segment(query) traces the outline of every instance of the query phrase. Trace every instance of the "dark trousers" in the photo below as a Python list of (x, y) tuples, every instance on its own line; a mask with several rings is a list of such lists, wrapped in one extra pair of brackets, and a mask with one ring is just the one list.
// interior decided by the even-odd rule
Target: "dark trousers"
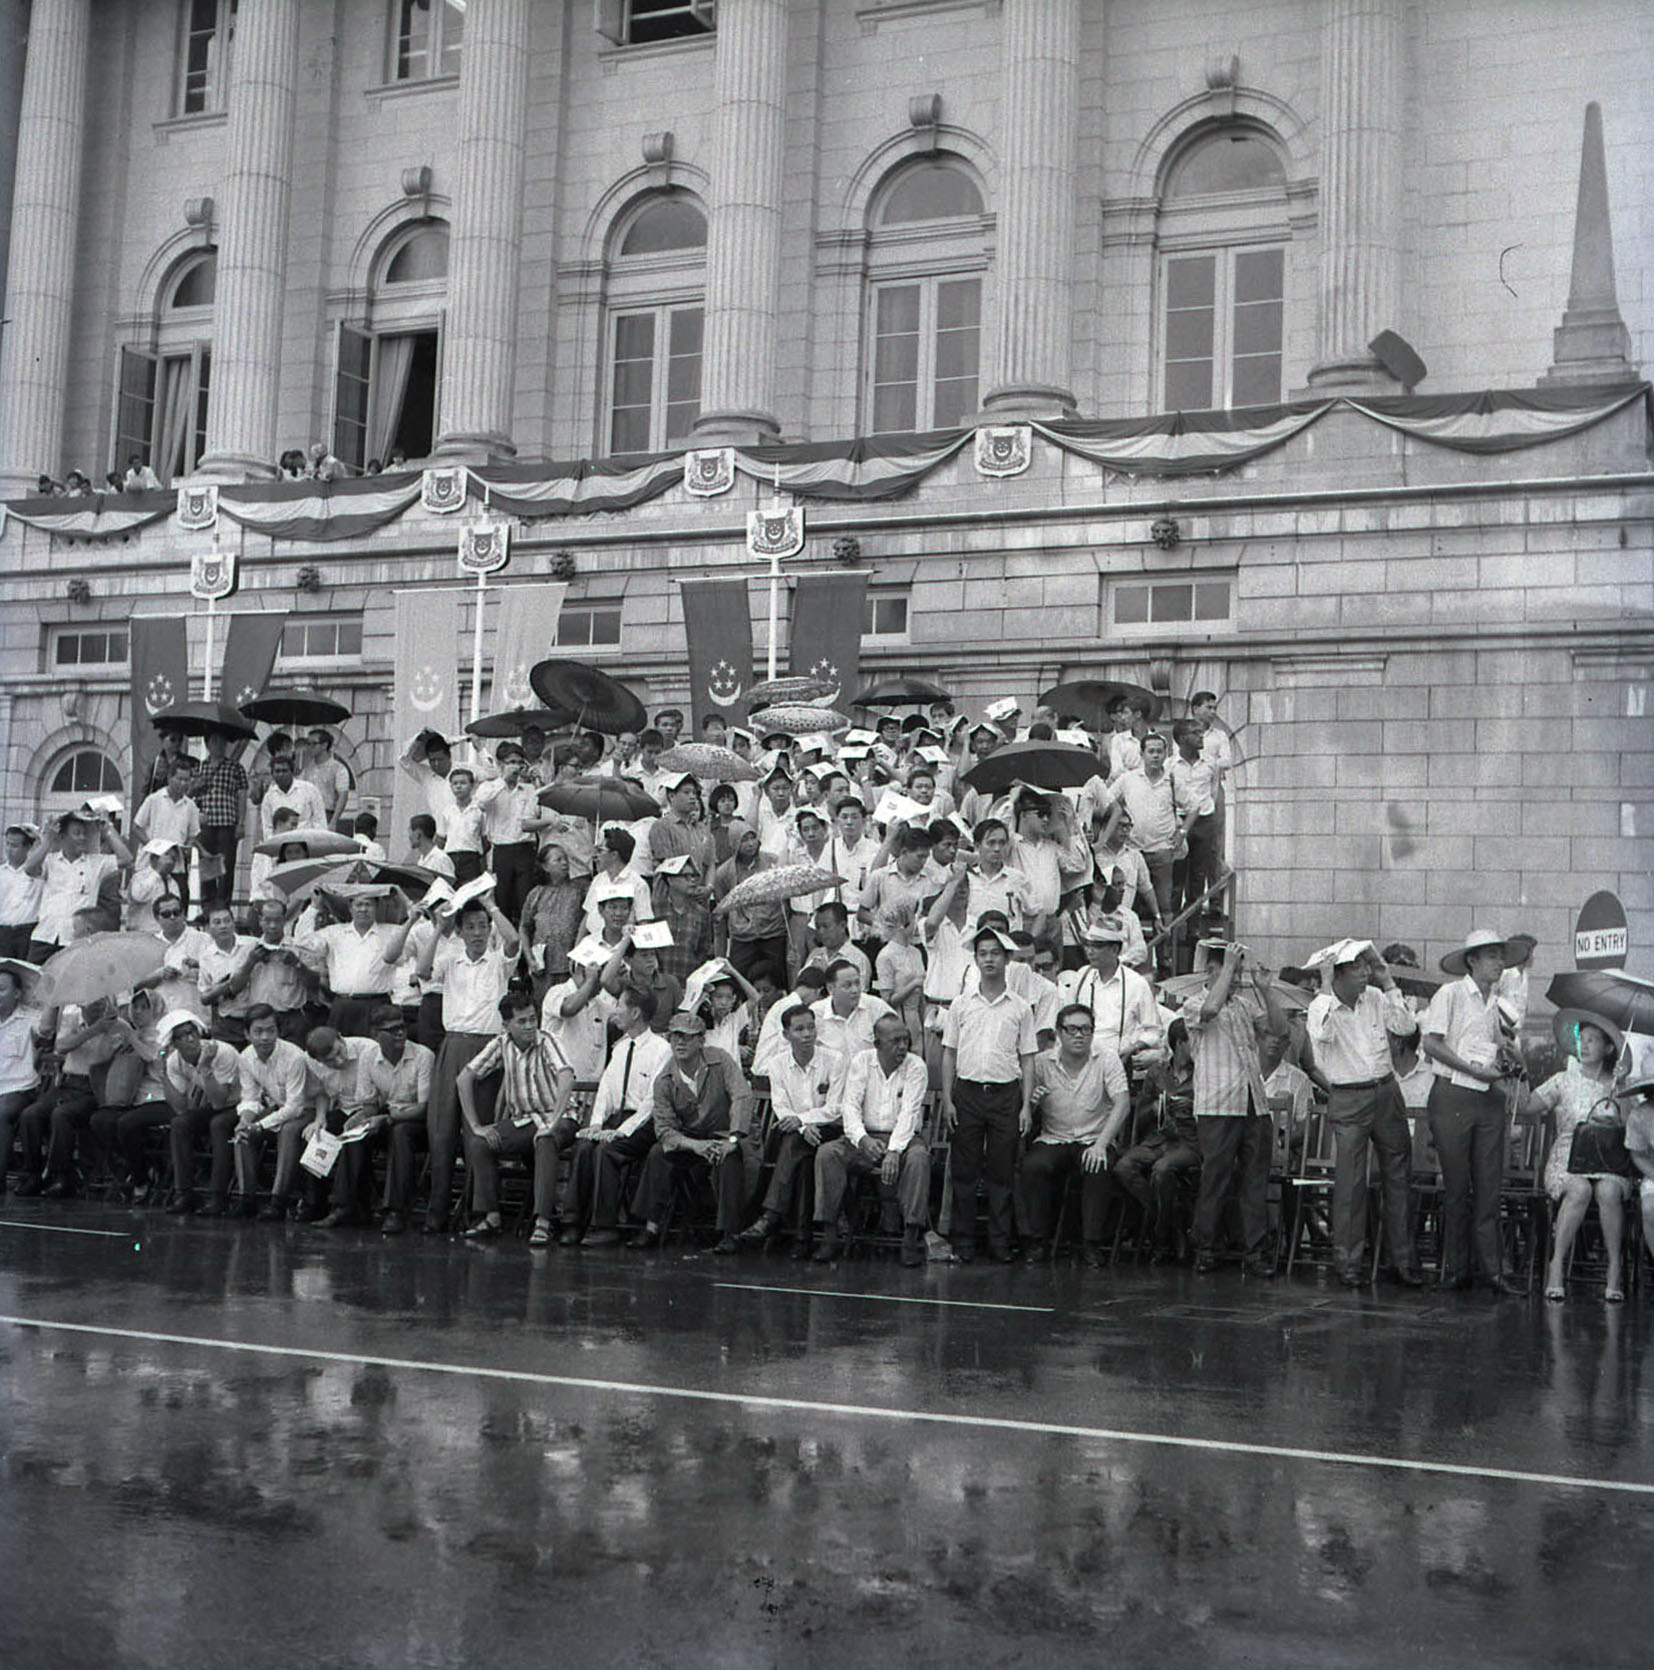
[(1502, 1275), (1503, 1259), (1499, 1228), (1499, 1204), (1506, 1154), (1506, 1107), (1503, 1095), (1494, 1091), (1479, 1092), (1451, 1084), (1438, 1076), (1429, 1095), (1429, 1121), (1441, 1169), (1443, 1189), (1443, 1241), (1441, 1272), (1443, 1282), (1467, 1279), (1473, 1274), (1471, 1260), (1473, 1240), (1475, 1262), (1488, 1280)]
[(782, 1219), (790, 1219), (794, 1227), (801, 1229), (809, 1224), (812, 1214), (815, 1170), (821, 1150), (840, 1136), (840, 1126), (815, 1126), (818, 1142), (812, 1144), (801, 1131), (779, 1133), (775, 1142), (772, 1172), (762, 1209)]
[(250, 1202), (257, 1195), (259, 1173), (265, 1147), (274, 1144), (276, 1158), (271, 1194), (274, 1202), (284, 1202), (291, 1197), (298, 1183), (310, 1178), (310, 1173), (301, 1171), (299, 1161), (304, 1149), (309, 1121), (303, 1117), (290, 1120), (275, 1131), (250, 1131), (235, 1138), (233, 1144), (236, 1167), (244, 1202)]
[(35, 923), (12, 925), (0, 925), (0, 956), (20, 960), (28, 960)]
[(495, 877), (495, 903), (510, 922), (517, 923), (528, 894), (535, 884), (537, 846), (533, 840), (493, 845), (490, 852), (490, 867)]
[(656, 1139), (652, 1122), (647, 1122), (628, 1136), (616, 1137), (605, 1143), (576, 1141), (575, 1171), (571, 1184), (572, 1204), (565, 1207), (565, 1216), (576, 1222), (588, 1199), (591, 1203), (590, 1226), (595, 1229), (617, 1229), (622, 1203), (634, 1173), (654, 1147)]
[(1333, 1234), (1336, 1264), (1341, 1274), (1358, 1275), (1366, 1268), (1369, 1144), (1378, 1152), (1384, 1232), (1390, 1261), (1396, 1268), (1411, 1271), (1415, 1266), (1409, 1217), (1411, 1135), (1394, 1078), (1365, 1089), (1332, 1088), (1327, 1115), (1336, 1145), (1333, 1197)]
[[(815, 1222), (830, 1230), (836, 1224), (850, 1176), (880, 1175), (883, 1161), (870, 1158), (845, 1136), (823, 1144), (817, 1153), (815, 1169)], [(895, 1187), (904, 1226), (925, 1227), (929, 1220), (930, 1167), (928, 1149), (922, 1138), (915, 1136), (903, 1151)]]
[(463, 884), (476, 879), (483, 871), (483, 861), (481, 853), (472, 851), (461, 851), (449, 855), (454, 868), (456, 884)]
[(1083, 1169), (1082, 1158), (1089, 1144), (1081, 1140), (1056, 1143), (1035, 1143), (1026, 1151), (1021, 1168), (1021, 1182), (1029, 1232), (1037, 1239), (1048, 1241), (1054, 1238), (1064, 1189), (1071, 1175), (1080, 1177), (1081, 1225), (1083, 1242), (1094, 1246), (1102, 1241), (1104, 1220), (1112, 1191), (1106, 1166), (1092, 1173)]
[(1162, 922), (1169, 920), (1175, 913), (1173, 907), (1173, 885), (1176, 862), (1171, 848), (1142, 853), (1149, 872), (1159, 917)]
[(410, 1030), (416, 1041), (435, 1052), (439, 1049), (445, 1034), (443, 1023), (443, 995), (440, 991), (423, 993), (417, 1011), (417, 1025)]
[[(72, 1173), (74, 1157), (80, 1134), (89, 1130), (91, 1118), (98, 1105), (96, 1096), (87, 1079), (66, 1076), (58, 1086), (45, 1113), (45, 1125), (47, 1137), (46, 1171), (56, 1178), (67, 1179)], [(25, 1148), (31, 1142), (26, 1130), (31, 1121), (38, 1128), (40, 1116), (34, 1111), (41, 1106), (38, 1102), (25, 1115)]]
[(495, 1121), (495, 1128), (501, 1132), (497, 1149), (467, 1129), (463, 1135), (467, 1167), (471, 1175), (472, 1209), (479, 1218), (498, 1212), (499, 1163), (508, 1157), (528, 1160), (533, 1174), (533, 1213), (536, 1218), (553, 1218), (559, 1152), (552, 1132), (539, 1133), (532, 1122)]
[(1155, 1139), (1129, 1148), (1115, 1164), (1112, 1175), (1117, 1184), (1143, 1208), (1146, 1220), (1152, 1224), (1155, 1245), (1169, 1251), (1174, 1244), (1177, 1220), (1176, 1203), (1182, 1173), (1201, 1167), (1201, 1152), (1197, 1146), (1172, 1138), (1164, 1140)]
[(210, 1194), (215, 1201), (222, 1202), (228, 1197), (233, 1165), (232, 1139), (237, 1120), (237, 1109), (232, 1107), (215, 1110), (205, 1107), (173, 1115), (170, 1140), (174, 1172), (174, 1187), (181, 1194), (194, 1194), (195, 1148), (203, 1135), (209, 1139), (211, 1155)]
[[(491, 1043), (489, 1035), (473, 1033), (452, 1033), (445, 1035), (433, 1066), (425, 1129), (431, 1161), (428, 1219), (434, 1223), (446, 1223), (452, 1193), (454, 1165), (459, 1149), (461, 1120), (456, 1089), (459, 1072)], [(479, 1122), (490, 1122), (499, 1079), (493, 1076), (475, 1086)]]
[(1013, 1228), (1013, 1194), (1019, 1137), (1018, 1118), (1021, 1102), (1021, 1084), (1015, 1081), (993, 1084), (957, 1079), (952, 1096), (956, 1117), (951, 1144), (953, 1207), (950, 1241), (956, 1252), (975, 1249), (976, 1190), (980, 1178), (986, 1181), (989, 1246), (996, 1251), (1009, 1249)]
[(203, 882), (201, 905), (203, 911), (209, 911), (216, 905), (231, 903), (234, 895), (240, 828), (236, 825), (224, 826), (204, 826), (200, 833), (200, 847), (207, 853), (222, 859), (222, 875)]
[(389, 1004), (389, 993), (337, 995), (333, 998), (328, 1011), (327, 1024), (343, 1036), (371, 1037), (371, 1017), (376, 1010)]
[(732, 936), (729, 943), (729, 959), (733, 967), (747, 979), (752, 979), (754, 970), (766, 965), (773, 970), (777, 983), (784, 987), (787, 979), (788, 938), (784, 932), (769, 938), (751, 939), (739, 939)]
[(1243, 1253), (1253, 1255), (1260, 1251), (1267, 1236), (1267, 1190), (1273, 1138), (1272, 1122), (1268, 1115), (1251, 1114), (1243, 1117), (1198, 1116), (1197, 1127), (1202, 1169), (1191, 1237), (1197, 1251), (1213, 1250), (1226, 1199), (1233, 1185), (1240, 1220)]
[(170, 1105), (163, 1100), (155, 1100), (124, 1108), (100, 1108), (92, 1117), (91, 1126), (94, 1143), (112, 1162), (117, 1155), (127, 1181), (136, 1187), (148, 1181), (148, 1163), (145, 1140), (147, 1131), (172, 1124), (173, 1114)]
[(21, 1117), (25, 1111), (38, 1097), (35, 1088), (0, 1094), (0, 1189), (4, 1188), (6, 1174), (9, 1168), (13, 1144)]
[(1218, 813), (1214, 813), (1194, 819), (1187, 833), (1187, 855), (1175, 866), (1176, 896), (1179, 911), (1193, 903), (1204, 892), (1216, 875), (1220, 855), (1216, 844), (1220, 828)]
[(743, 1227), (748, 1197), (757, 1180), (761, 1158), (756, 1144), (750, 1135), (741, 1135), (715, 1167), (701, 1155), (683, 1148), (666, 1149), (657, 1140), (646, 1155), (633, 1212), (647, 1223), (659, 1224), (665, 1218), (674, 1187), (681, 1181), (692, 1183), (704, 1177), (711, 1183), (717, 1202), (716, 1226), (721, 1235), (733, 1235)]

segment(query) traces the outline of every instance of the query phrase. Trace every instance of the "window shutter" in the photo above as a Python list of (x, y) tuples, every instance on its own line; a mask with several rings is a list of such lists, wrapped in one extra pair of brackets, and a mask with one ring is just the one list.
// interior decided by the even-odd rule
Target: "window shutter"
[(119, 351), (114, 454), (111, 468), (124, 472), (128, 458), (136, 452), (146, 465), (151, 463), (156, 375), (156, 357), (150, 352), (123, 346)]
[(626, 0), (593, 0), (593, 29), (614, 46), (625, 45), (626, 33)]
[(333, 452), (343, 462), (359, 473), (366, 462), (365, 450), (369, 407), (369, 382), (373, 339), (367, 332), (341, 321), (338, 327), (333, 435)]

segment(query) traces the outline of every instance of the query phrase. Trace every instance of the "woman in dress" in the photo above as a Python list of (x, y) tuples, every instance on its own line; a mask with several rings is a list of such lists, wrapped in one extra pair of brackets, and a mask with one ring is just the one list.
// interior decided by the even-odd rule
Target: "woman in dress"
[(539, 852), (539, 880), (524, 902), (519, 931), (537, 1003), (543, 1001), (547, 989), (568, 978), (570, 949), (583, 935), (584, 882), (571, 878), (570, 858), (564, 846), (552, 841)]
[(1630, 1187), (1627, 1178), (1611, 1172), (1577, 1174), (1568, 1169), (1575, 1131), (1594, 1111), (1617, 1121), (1620, 1113), (1611, 1099), (1616, 1065), (1625, 1051), (1621, 1032), (1604, 1018), (1586, 1011), (1563, 1009), (1552, 1022), (1559, 1045), (1569, 1058), (1564, 1068), (1529, 1093), (1528, 1111), (1551, 1114), (1556, 1132), (1544, 1168), (1543, 1184), (1556, 1209), (1555, 1232), (1544, 1292), (1547, 1300), (1559, 1302), (1566, 1298), (1565, 1274), (1569, 1253), (1593, 1198), (1597, 1204), (1608, 1260), (1604, 1299), (1609, 1303), (1623, 1303), (1622, 1257), (1625, 1200)]

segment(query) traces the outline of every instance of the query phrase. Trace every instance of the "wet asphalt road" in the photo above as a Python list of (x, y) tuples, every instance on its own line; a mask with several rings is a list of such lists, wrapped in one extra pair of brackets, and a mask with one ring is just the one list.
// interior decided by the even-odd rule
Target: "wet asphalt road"
[[(0, 1315), (96, 1331), (0, 1323), (0, 1665), (166, 1667), (681, 1666), (1402, 1665), (1646, 1666), (1644, 1595), (1654, 1564), (1654, 1457), (1647, 1378), (1654, 1314), (1642, 1301), (1611, 1311), (1588, 1291), (1565, 1308), (1467, 1295), (1348, 1295), (1304, 1274), (1276, 1284), (1128, 1267), (1109, 1273), (851, 1263), (820, 1272), (777, 1258), (563, 1252), (203, 1223), (7, 1200), (0, 1220), (119, 1232), (104, 1237), (0, 1225)], [(1644, 1494), (1270, 1453), (1287, 1448), (1649, 1485)]]

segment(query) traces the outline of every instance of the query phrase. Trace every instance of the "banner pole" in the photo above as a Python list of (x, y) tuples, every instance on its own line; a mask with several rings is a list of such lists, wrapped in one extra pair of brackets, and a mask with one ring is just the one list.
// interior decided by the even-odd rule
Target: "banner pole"
[(206, 601), (206, 626), (203, 700), (210, 703), (213, 699), (216, 606), (214, 599), (209, 596)]
[(768, 678), (773, 681), (777, 675), (778, 606), (779, 587), (781, 571), (779, 554), (772, 554), (770, 568), (768, 627)]
[(473, 663), (470, 698), (470, 722), (475, 724), (480, 714), (485, 605), (486, 601), (486, 576), (480, 569), (477, 574), (476, 607), (473, 640)]

